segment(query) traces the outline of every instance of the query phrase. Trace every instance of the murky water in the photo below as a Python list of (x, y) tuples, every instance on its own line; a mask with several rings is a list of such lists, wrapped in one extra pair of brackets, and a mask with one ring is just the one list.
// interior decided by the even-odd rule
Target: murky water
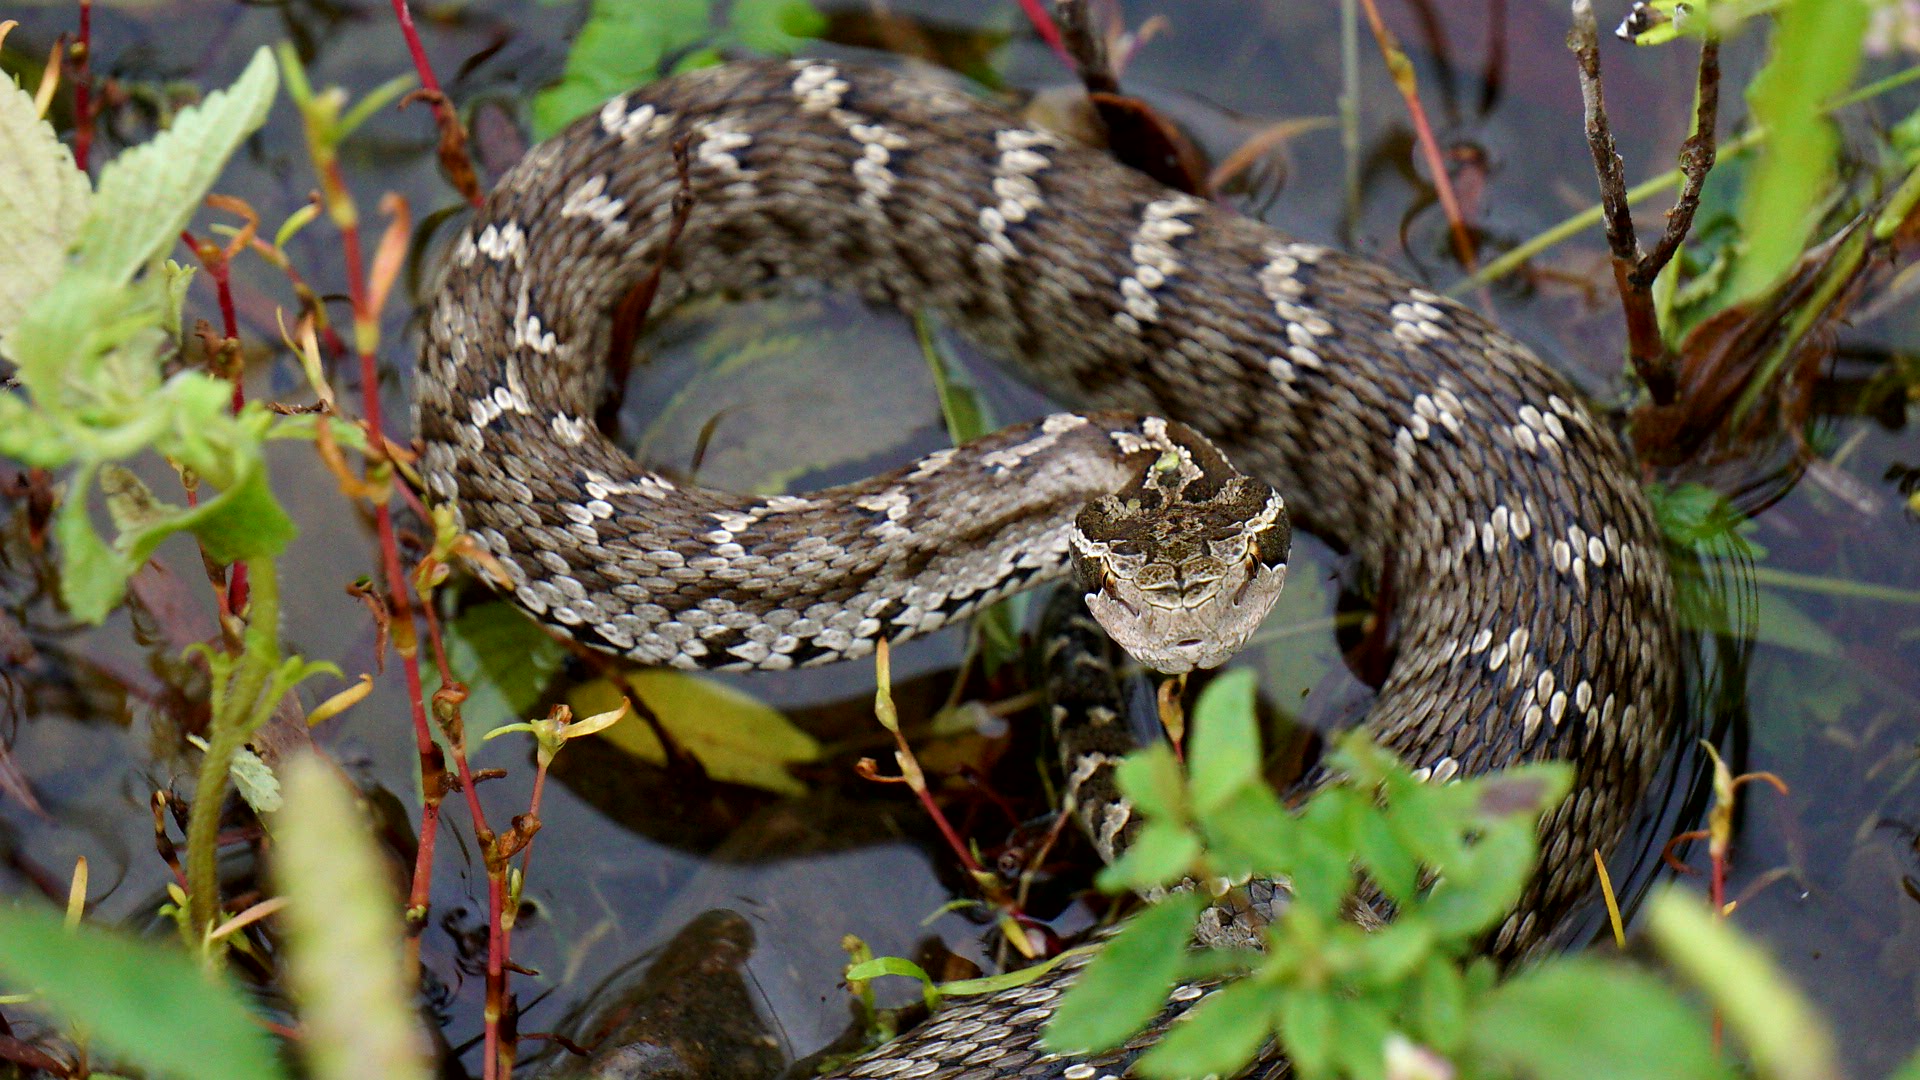
[[(1907, 385), (1920, 378), (1914, 305), (1896, 295), (1874, 300), (1840, 337), (1814, 442), (1827, 459), (1760, 515), (1747, 538), (1764, 552), (1746, 585), (1759, 641), (1720, 650), (1733, 681), (1717, 739), (1736, 767), (1775, 772), (1791, 794), (1748, 788), (1730, 885), (1739, 925), (1761, 938), (1831, 1019), (1857, 1075), (1884, 1074), (1920, 1040), (1920, 572), (1897, 467), (1920, 464)], [(920, 924), (961, 886), (914, 807), (894, 790), (850, 780), (843, 763), (800, 771), (818, 793), (801, 802), (702, 788), (614, 753), (578, 747), (549, 791), (514, 960), (542, 974), (518, 980), (525, 1032), (549, 1029), (599, 981), (709, 907), (733, 907), (755, 926), (754, 976), (795, 1054), (816, 1050), (846, 1025), (839, 936), (856, 931), (878, 952), (910, 955), (930, 936), (965, 956), (984, 957), (980, 928), (958, 913)], [(191, 774), (178, 732), (199, 722), (175, 640), (122, 614), (97, 631), (71, 628), (44, 597), (38, 559), (15, 527), (4, 550), (6, 613), (24, 626), (35, 657), (7, 662), (0, 736), (43, 813), (0, 794), (0, 878), (8, 892), (61, 891), (76, 855), (90, 859), (98, 918), (144, 918), (169, 876), (153, 849), (149, 794)], [(641, 375), (627, 429), (648, 431), (647, 405), (672, 404), (644, 441), (656, 460), (684, 468), (715, 413), (701, 475), (752, 480), (801, 460), (829, 478), (912, 456), (945, 438), (913, 329), (889, 313), (848, 328), (850, 305), (809, 302), (755, 307), (793, 319), (816, 348), (761, 364), (747, 398), (678, 386), (731, 323), (700, 312), (662, 330), (662, 362)], [(1527, 238), (1595, 199), (1558, 5), (1386, 3), (1386, 15), (1414, 57), (1441, 139), (1473, 166), (1470, 213), (1496, 245)], [(1336, 4), (1168, 0), (1125, 5), (1133, 23), (1164, 13), (1170, 26), (1133, 61), (1126, 83), (1187, 126), (1216, 159), (1272, 122), (1334, 116), (1342, 77)], [(1338, 127), (1306, 130), (1261, 163), (1234, 201), (1288, 231), (1366, 252), (1440, 288), (1457, 281), (1442, 218), (1413, 166), (1409, 127), (1370, 41), (1363, 40), (1358, 205), (1349, 205)], [(363, 91), (410, 67), (386, 5), (161, 3), (101, 7), (94, 18), (96, 71), (144, 90), (176, 79), (222, 86), (260, 42), (299, 41), (315, 81)], [(491, 1), (422, 15), (427, 47), (455, 100), (473, 108), (482, 167), (498, 170), (524, 147), (514, 123), (529, 93), (557, 76), (580, 8)], [(274, 477), (302, 521), (285, 573), (289, 644), (354, 672), (373, 669), (374, 629), (344, 586), (375, 567), (371, 533), (306, 450), (282, 447)], [(1618, 398), (1619, 320), (1597, 233), (1553, 248), (1530, 283), (1471, 297), (1605, 402)], [(1270, 699), (1319, 724), (1350, 717), (1365, 695), (1339, 662), (1330, 623), (1339, 563), (1317, 548), (1257, 653)], [(424, 949), (452, 1044), (478, 1035), (483, 881), (461, 814), (451, 812)], [(1607, 79), (1630, 179), (1667, 169), (1686, 127), (1692, 62), (1685, 52), (1607, 44)], [(914, 31), (892, 35), (970, 56), (1010, 33), (990, 62), (1011, 87), (1058, 85), (1064, 74), (1007, 2), (884, 5)], [(427, 114), (420, 109), (375, 117), (343, 162), (364, 209), (394, 190), (423, 218), (460, 205), (436, 173)], [(322, 741), (361, 775), (412, 804), (414, 760), (399, 678), (389, 669), (372, 698), (320, 732)], [(741, 681), (832, 745), (881, 751), (862, 715), (872, 672), (860, 667)], [(314, 180), (285, 102), (220, 184), (277, 223), (303, 201)], [(274, 350), (273, 310), (291, 302), (284, 280), (253, 263), (235, 276), (252, 396), (297, 396), (298, 370)], [(950, 632), (900, 651), (895, 674), (922, 718), (943, 698), (966, 639)], [(175, 579), (160, 626), (190, 640), (213, 627), (195, 553), (175, 543), (160, 558)], [(6, 43), (6, 70), (32, 72), (74, 12), (50, 5), (4, 13), (24, 23)], [(477, 761), (509, 772), (483, 790), (496, 822), (525, 807), (533, 771), (522, 747), (493, 743)], [(386, 407), (403, 418), (413, 346), (408, 302), (385, 319)], [(335, 233), (317, 224), (291, 245), (299, 269), (325, 293), (345, 294)], [(1645, 828), (1660, 837), (1698, 824), (1693, 755)], [(970, 362), (1000, 420), (1041, 412), (1041, 399)], [(971, 754), (1037, 789), (1030, 735)], [(986, 844), (1004, 840), (1031, 793), (1009, 815), (975, 799), (969, 823)], [(833, 36), (876, 41), (867, 4), (831, 3)], [(149, 119), (136, 95), (115, 110), (111, 130), (140, 138)], [(1729, 49), (1728, 83), (1741, 86), (1759, 60), (1750, 44)], [(785, 414), (804, 411), (816, 433), (766, 440)], [(1911, 98), (1857, 111), (1856, 127), (1903, 116)], [(872, 386), (890, 380), (885, 406), (820, 386)], [(507, 718), (468, 712), (481, 731)]]

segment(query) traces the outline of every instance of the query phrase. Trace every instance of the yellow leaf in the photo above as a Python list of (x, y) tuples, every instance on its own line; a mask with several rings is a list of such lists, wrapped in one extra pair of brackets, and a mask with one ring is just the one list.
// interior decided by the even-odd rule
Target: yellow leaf
[[(679, 747), (696, 758), (714, 779), (786, 794), (804, 794), (805, 787), (786, 771), (789, 764), (816, 761), (822, 753), (818, 742), (776, 710), (748, 694), (709, 678), (669, 669), (650, 669), (628, 673), (624, 678), (633, 695), (653, 711)], [(665, 764), (665, 753), (650, 724), (638, 719), (610, 727), (601, 736), (629, 753), (655, 764)], [(591, 715), (619, 707), (622, 689), (605, 679), (578, 686), (568, 697), (576, 714)]]

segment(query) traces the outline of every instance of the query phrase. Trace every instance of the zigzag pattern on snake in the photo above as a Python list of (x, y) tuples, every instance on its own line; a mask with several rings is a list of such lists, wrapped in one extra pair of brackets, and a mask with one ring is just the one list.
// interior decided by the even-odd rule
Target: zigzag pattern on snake
[[(1297, 523), (1352, 551), (1392, 599), (1392, 666), (1366, 721), (1380, 740), (1436, 782), (1523, 761), (1575, 761), (1575, 793), (1544, 823), (1543, 869), (1493, 947), (1510, 954), (1536, 943), (1591, 882), (1590, 850), (1611, 850), (1668, 740), (1678, 681), (1672, 586), (1659, 535), (1625, 452), (1564, 379), (1472, 312), (1374, 266), (1178, 193), (953, 90), (839, 63), (753, 62), (700, 71), (623, 95), (527, 154), (458, 239), (431, 307), (416, 392), (423, 476), (511, 576), (517, 602), (561, 633), (644, 662), (774, 669), (866, 655), (876, 641), (920, 634), (1065, 570), (1065, 527), (1088, 494), (1114, 485), (1119, 437), (1152, 438), (1139, 417), (1065, 415), (1019, 427), (833, 493), (760, 499), (685, 487), (634, 462), (595, 430), (612, 306), (661, 258), (677, 181), (672, 146), (687, 138), (694, 209), (669, 254), (657, 304), (789, 278), (819, 278), (904, 309), (933, 311), (1075, 406), (1166, 416), (1193, 426), (1284, 495)], [(1045, 1058), (1033, 1042), (1061, 978), (960, 1006), (851, 1069), (853, 1076), (1090, 1078), (1122, 1071), (1125, 1055), (1087, 1063)]]

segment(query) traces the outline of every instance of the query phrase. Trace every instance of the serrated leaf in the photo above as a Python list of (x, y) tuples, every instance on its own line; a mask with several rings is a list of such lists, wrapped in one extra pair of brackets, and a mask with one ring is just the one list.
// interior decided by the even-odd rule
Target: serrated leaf
[(544, 138), (613, 95), (658, 79), (661, 65), (668, 55), (692, 46), (709, 32), (709, 0), (650, 0), (642, 5), (619, 0), (596, 0), (570, 48), (560, 83), (535, 93), (532, 104), (536, 135)]
[[(712, 778), (784, 794), (803, 794), (806, 788), (787, 771), (788, 765), (816, 761), (821, 752), (818, 742), (775, 709), (749, 694), (707, 677), (674, 670), (656, 669), (626, 673), (625, 681), (635, 698), (653, 711), (678, 747), (696, 757)], [(601, 737), (654, 764), (665, 764), (667, 754), (649, 724), (630, 722), (613, 726)], [(592, 715), (617, 706), (621, 691), (603, 679), (578, 687), (568, 698), (577, 715)]]
[(230, 777), (241, 796), (255, 811), (264, 814), (278, 812), (284, 804), (279, 780), (264, 760), (251, 750), (243, 746), (237, 750), (230, 766)]
[(1180, 893), (1152, 905), (1129, 921), (1094, 959), (1059, 1004), (1043, 1035), (1044, 1044), (1055, 1053), (1089, 1053), (1117, 1045), (1139, 1030), (1159, 1012), (1177, 978), (1203, 900), (1189, 893)]
[(259, 48), (237, 81), (226, 90), (213, 92), (200, 104), (181, 111), (170, 128), (144, 144), (122, 153), (102, 169), (91, 215), (81, 233), (78, 249), (79, 263), (115, 281), (125, 281), (146, 264), (169, 250), (239, 145), (263, 124), (277, 90), (278, 74), (269, 49)]
[(109, 464), (101, 467), (99, 481), (106, 503), (120, 533), (115, 543), (131, 567), (138, 568), (166, 538), (186, 530), (195, 534), (210, 559), (225, 564), (279, 554), (295, 534), (293, 523), (271, 493), (263, 468), (257, 464), (237, 487), (205, 497), (197, 506), (175, 506), (159, 502), (136, 476), (124, 468)]
[(386, 867), (352, 794), (333, 767), (314, 754), (296, 758), (285, 768), (287, 811), (275, 822), (274, 875), (288, 903), (286, 914), (288, 976), (300, 1005), (301, 1046), (315, 1080), (342, 1080), (373, 1076), (398, 1080), (427, 1080), (427, 1053), (402, 963), (404, 935)]
[(86, 218), (91, 189), (86, 175), (77, 168), (70, 152), (59, 140), (52, 127), (38, 117), (32, 95), (5, 78), (0, 78), (0, 235), (7, 239), (0, 247), (0, 338), (4, 338), (33, 299), (50, 287), (65, 268), (67, 252)]
[(1201, 815), (1223, 804), (1242, 787), (1260, 781), (1261, 749), (1255, 709), (1256, 678), (1251, 670), (1237, 669), (1220, 676), (1206, 687), (1195, 706), (1192, 733), (1188, 747), (1190, 793), (1195, 813)]
[(179, 949), (141, 941), (88, 924), (69, 931), (58, 913), (45, 907), (0, 906), (0, 969), (11, 986), (36, 990), (41, 1006), (90, 1033), (94, 1054), (135, 1064), (149, 1074), (191, 1080), (282, 1080), (285, 1076), (271, 1040), (234, 987), (221, 978), (204, 976), (197, 962)]
[(1251, 982), (1240, 982), (1215, 991), (1192, 1008), (1140, 1060), (1136, 1068), (1141, 1075), (1167, 1080), (1209, 1075), (1232, 1076), (1247, 1063), (1266, 1041), (1271, 1030), (1273, 990)]

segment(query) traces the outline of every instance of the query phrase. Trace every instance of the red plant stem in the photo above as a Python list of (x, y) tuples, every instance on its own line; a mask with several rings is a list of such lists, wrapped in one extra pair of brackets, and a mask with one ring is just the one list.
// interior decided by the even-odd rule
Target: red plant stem
[(1054, 21), (1039, 0), (1019, 0), (1019, 4), (1039, 35), (1070, 71), (1078, 72), (1079, 66), (1068, 49)]
[(78, 169), (84, 173), (89, 170), (90, 150), (93, 129), (90, 72), (92, 0), (80, 0), (78, 37), (73, 70), (75, 123), (74, 156)]
[(423, 88), (437, 95), (441, 93), (441, 88), (432, 70), (406, 0), (392, 0), (392, 5)]
[(1437, 197), (1448, 220), (1454, 246), (1464, 268), (1471, 273), (1476, 267), (1474, 247), (1452, 185), (1451, 179), (1415, 87), (1409, 62), (1380, 15), (1375, 0), (1361, 0), (1368, 22), (1405, 102), (1416, 133), (1416, 139), (1433, 179)]

